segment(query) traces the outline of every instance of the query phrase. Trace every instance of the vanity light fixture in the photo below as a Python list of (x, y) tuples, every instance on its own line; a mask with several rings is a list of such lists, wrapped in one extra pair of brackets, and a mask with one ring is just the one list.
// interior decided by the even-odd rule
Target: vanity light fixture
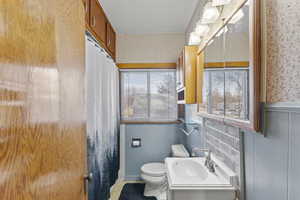
[(225, 5), (230, 4), (232, 0), (212, 0), (212, 6), (221, 6)]
[(212, 2), (208, 2), (204, 7), (204, 10), (201, 22), (203, 24), (210, 24), (216, 22), (220, 16), (220, 12), (217, 7), (213, 6), (212, 7)]
[(217, 37), (219, 37), (223, 34), (228, 32), (228, 27), (226, 26), (224, 27), (220, 30), (216, 36)]
[(229, 24), (235, 24), (244, 17), (245, 14), (244, 13), (242, 9), (240, 9), (232, 18), (229, 22)]
[(201, 41), (201, 37), (195, 32), (192, 32), (190, 35), (189, 41), (189, 45), (199, 45)]
[(195, 31), (198, 35), (202, 37), (209, 33), (210, 28), (209, 26), (205, 24), (201, 24), (199, 21), (196, 26)]

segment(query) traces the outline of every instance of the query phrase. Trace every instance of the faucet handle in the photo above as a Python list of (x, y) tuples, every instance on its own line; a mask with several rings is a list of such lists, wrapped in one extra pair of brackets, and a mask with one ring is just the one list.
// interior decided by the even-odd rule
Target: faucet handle
[(212, 152), (209, 148), (207, 152), (208, 153), (207, 158), (209, 160), (211, 160), (211, 156)]
[(208, 168), (210, 172), (214, 173), (215, 171), (215, 167), (216, 167), (215, 163), (211, 160), (210, 160), (208, 161), (207, 162), (207, 168)]

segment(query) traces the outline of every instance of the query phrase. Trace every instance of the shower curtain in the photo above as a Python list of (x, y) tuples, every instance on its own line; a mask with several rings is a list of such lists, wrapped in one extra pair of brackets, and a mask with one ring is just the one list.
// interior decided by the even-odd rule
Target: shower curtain
[(89, 200), (109, 200), (110, 187), (113, 185), (117, 178), (119, 166), (118, 151), (119, 121), (119, 73), (115, 64), (102, 48), (101, 49), (92, 38), (87, 36), (86, 41), (86, 83), (87, 95), (86, 99), (87, 105), (87, 116), (88, 162), (89, 172), (94, 174), (93, 175), (92, 181), (89, 182)]

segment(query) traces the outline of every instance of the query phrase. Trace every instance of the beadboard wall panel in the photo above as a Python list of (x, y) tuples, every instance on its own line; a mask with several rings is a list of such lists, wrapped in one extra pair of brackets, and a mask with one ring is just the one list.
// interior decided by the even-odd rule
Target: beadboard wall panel
[(290, 200), (294, 200), (299, 199), (300, 194), (299, 190), (300, 182), (300, 160), (299, 156), (300, 148), (299, 146), (300, 142), (300, 113), (293, 113), (291, 114), (290, 115), (290, 129), (289, 150), (290, 151), (289, 158), (289, 172), (288, 176), (289, 180), (288, 185), (290, 186), (289, 191), (289, 198)]
[(300, 193), (299, 189), (300, 171), (300, 155), (299, 157), (300, 148), (299, 144), (300, 140), (299, 132), (300, 128), (300, 106), (282, 105), (266, 106), (265, 111), (265, 131), (266, 137), (257, 133), (245, 132), (245, 164), (246, 186), (246, 199), (249, 200), (265, 199), (280, 200), (295, 200), (299, 199)]

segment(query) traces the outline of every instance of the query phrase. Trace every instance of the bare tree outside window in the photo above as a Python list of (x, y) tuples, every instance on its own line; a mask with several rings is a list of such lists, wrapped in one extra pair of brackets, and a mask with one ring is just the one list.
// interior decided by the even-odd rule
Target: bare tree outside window
[(122, 107), (121, 110), (121, 114), (122, 120), (129, 120), (152, 121), (172, 121), (177, 120), (177, 104), (175, 72), (174, 70), (170, 71), (162, 70), (164, 71), (145, 71), (141, 72), (129, 71), (121, 72), (121, 103)]
[(225, 99), (226, 105), (225, 103), (226, 109), (225, 107), (226, 116), (233, 118), (242, 119), (248, 119), (248, 105), (247, 101), (248, 93), (248, 75), (246, 70), (231, 70), (225, 73)]
[(248, 69), (231, 69), (221, 70), (216, 69), (212, 70), (208, 70), (204, 72), (205, 79), (205, 83), (203, 87), (203, 103), (200, 107), (200, 111), (210, 113), (208, 114), (224, 115), (231, 118), (247, 120), (249, 117), (249, 112), (248, 114), (249, 106), (248, 98), (249, 94), (249, 84)]

